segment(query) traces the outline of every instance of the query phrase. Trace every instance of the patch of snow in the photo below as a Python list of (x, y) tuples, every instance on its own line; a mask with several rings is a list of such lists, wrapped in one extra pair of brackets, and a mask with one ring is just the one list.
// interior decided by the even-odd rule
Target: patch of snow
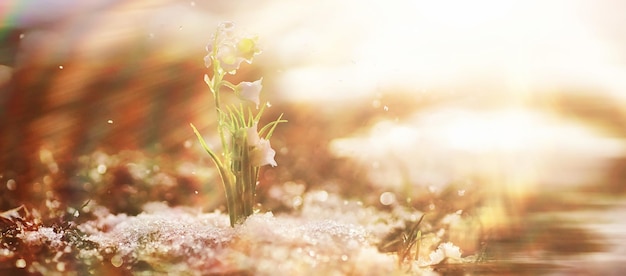
[(460, 248), (449, 242), (447, 242), (439, 245), (437, 249), (429, 254), (430, 262), (425, 265), (432, 265), (442, 263), (444, 260), (450, 262), (459, 262), (461, 259), (461, 253)]
[[(183, 273), (199, 275), (210, 273), (251, 273), (255, 275), (289, 275), (312, 273), (323, 275), (343, 275), (347, 274), (370, 275), (385, 275), (398, 270), (397, 258), (394, 254), (378, 252), (375, 243), (383, 233), (388, 233), (395, 223), (385, 223), (391, 220), (388, 214), (378, 213), (372, 208), (367, 208), (356, 202), (344, 201), (332, 193), (322, 197), (319, 190), (304, 195), (305, 203), (300, 214), (275, 216), (271, 213), (260, 213), (252, 215), (242, 224), (231, 229), (227, 215), (218, 212), (204, 213), (190, 208), (170, 207), (162, 203), (151, 203), (144, 206), (144, 212), (133, 217), (122, 214), (116, 215), (100, 213), (98, 219), (77, 226), (86, 234), (88, 240), (96, 243), (102, 254), (99, 258), (115, 267), (128, 269), (138, 262), (145, 262), (156, 272)], [(83, 255), (98, 256), (93, 250), (86, 250)]]
[(23, 232), (18, 235), (26, 245), (31, 246), (36, 246), (34, 247), (42, 246), (44, 243), (49, 242), (51, 243), (51, 247), (58, 248), (62, 246), (61, 239), (63, 237), (63, 233), (59, 233), (55, 232), (53, 228), (49, 227), (40, 227), (35, 231), (27, 231)]

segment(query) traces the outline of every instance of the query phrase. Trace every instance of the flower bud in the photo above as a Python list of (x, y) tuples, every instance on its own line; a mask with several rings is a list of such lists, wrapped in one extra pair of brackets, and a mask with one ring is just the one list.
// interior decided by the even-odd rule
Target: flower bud
[(210, 54), (209, 54), (205, 56), (204, 59), (205, 66), (206, 68), (210, 68), (212, 63)]

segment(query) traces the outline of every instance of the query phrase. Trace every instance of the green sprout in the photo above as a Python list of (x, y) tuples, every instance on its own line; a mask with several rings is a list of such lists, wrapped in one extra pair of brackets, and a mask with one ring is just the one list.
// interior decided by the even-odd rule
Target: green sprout
[(393, 232), (389, 234), (379, 246), (379, 251), (384, 252), (396, 252), (398, 257), (398, 265), (401, 266), (405, 261), (418, 260), (419, 256), (422, 237), (422, 233), (419, 227), (424, 217), (424, 213), (417, 221), (405, 221), (406, 225), (404, 229), (397, 229)]
[[(190, 124), (193, 130), (202, 146), (208, 153), (216, 165), (224, 187), (231, 227), (241, 223), (249, 216), (253, 214), (256, 188), (260, 167), (265, 165), (278, 166), (274, 159), (275, 151), (271, 148), (269, 140), (278, 124), (287, 121), (282, 119), (282, 114), (274, 121), (258, 129), (258, 124), (266, 105), (259, 108), (262, 78), (253, 82), (241, 82), (235, 85), (223, 78), (228, 74), (234, 75), (243, 61), (251, 63), (254, 56), (261, 53), (256, 44), (258, 38), (238, 35), (234, 31), (234, 24), (230, 22), (225, 22), (218, 25), (217, 31), (206, 48), (208, 53), (204, 59), (206, 67), (212, 70), (212, 76), (205, 74), (204, 79), (213, 95), (217, 116), (218, 124), (217, 128), (222, 146), (222, 154), (219, 155), (209, 147), (195, 126)], [(221, 107), (220, 96), (222, 88), (231, 89), (239, 99), (256, 104), (257, 114), (253, 112), (252, 108), (245, 109), (243, 104)]]

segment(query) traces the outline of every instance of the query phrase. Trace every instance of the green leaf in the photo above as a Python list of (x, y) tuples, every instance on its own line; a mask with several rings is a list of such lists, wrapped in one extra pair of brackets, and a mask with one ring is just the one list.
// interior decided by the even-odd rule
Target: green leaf
[(196, 128), (191, 122), (190, 125), (192, 128), (202, 146), (209, 154), (215, 163), (218, 167), (220, 169), (223, 167), (221, 162), (217, 156), (208, 146), (205, 141), (202, 137), (198, 130)]
[(265, 139), (268, 140), (270, 139), (276, 127), (279, 123), (284, 123), (289, 121), (285, 120), (282, 120), (282, 118), (284, 114), (281, 114), (278, 118), (278, 119), (264, 126), (259, 132), (259, 136), (262, 136), (262, 132), (263, 133), (269, 129), (269, 131), (266, 136)]

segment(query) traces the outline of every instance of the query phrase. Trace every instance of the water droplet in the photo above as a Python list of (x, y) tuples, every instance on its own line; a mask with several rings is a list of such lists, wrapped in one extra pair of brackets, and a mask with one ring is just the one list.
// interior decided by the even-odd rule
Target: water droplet
[(23, 39), (25, 36), (26, 35), (22, 33), (19, 35), (19, 39)]
[(200, 193), (196, 190), (195, 189), (194, 194), (198, 195)]
[(267, 104), (266, 105), (268, 108), (272, 106), (272, 105), (269, 101), (265, 103)]
[(385, 105), (383, 108), (384, 111), (388, 111), (389, 110), (388, 106)]
[(109, 124), (113, 124), (113, 120), (110, 120), (110, 119), (106, 122)]
[(303, 202), (303, 200), (301, 196), (297, 196), (292, 199), (292, 207), (296, 208), (297, 207), (301, 206)]
[(16, 260), (15, 266), (18, 268), (25, 268), (26, 266), (26, 261), (23, 259), (20, 259)]
[(6, 186), (8, 190), (12, 191), (16, 189), (16, 185), (17, 185), (15, 180), (13, 179), (9, 179), (6, 184)]
[(60, 64), (59, 69), (63, 70), (61, 69), (63, 69), (65, 68), (61, 65)]
[(123, 263), (123, 261), (122, 256), (118, 255), (116, 255), (111, 258), (111, 264), (116, 267), (120, 267)]
[(190, 148), (192, 145), (192, 141), (190, 140), (186, 140), (183, 145), (185, 149), (186, 148)]
[(458, 190), (457, 192), (458, 196), (464, 196), (465, 194), (465, 190)]
[(107, 166), (103, 164), (101, 164), (97, 166), (97, 172), (100, 174), (104, 174), (107, 170)]
[(342, 255), (341, 258), (342, 261), (347, 261), (348, 260), (348, 256), (346, 255)]
[(380, 196), (379, 200), (381, 204), (382, 204), (386, 206), (393, 204), (396, 202), (396, 198), (394, 194), (390, 192), (383, 192)]

